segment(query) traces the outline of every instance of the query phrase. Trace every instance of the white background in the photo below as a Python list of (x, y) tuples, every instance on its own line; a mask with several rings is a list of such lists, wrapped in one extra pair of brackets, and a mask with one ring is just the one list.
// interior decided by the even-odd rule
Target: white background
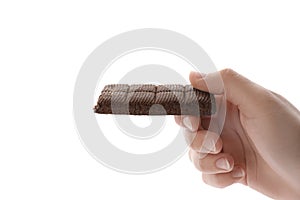
[(0, 116), (1, 120), (0, 131), (0, 199), (165, 199), (267, 199), (264, 196), (242, 185), (234, 185), (224, 189), (216, 189), (206, 185), (202, 182), (200, 173), (194, 169), (186, 155), (169, 168), (157, 173), (138, 176), (118, 173), (103, 166), (93, 159), (82, 146), (74, 125), (72, 111), (72, 96), (76, 77), (82, 64), (88, 55), (100, 44), (116, 34), (134, 29), (148, 27), (169, 29), (182, 33), (200, 44), (210, 56), (218, 68), (230, 67), (262, 85), (283, 95), (300, 109), (299, 76), (296, 69), (300, 67), (299, 55), (300, 51), (299, 4), (295, 1), (247, 1), (204, 1), (147, 1), (50, 1), (46, 3), (39, 1), (12, 1), (0, 2)]

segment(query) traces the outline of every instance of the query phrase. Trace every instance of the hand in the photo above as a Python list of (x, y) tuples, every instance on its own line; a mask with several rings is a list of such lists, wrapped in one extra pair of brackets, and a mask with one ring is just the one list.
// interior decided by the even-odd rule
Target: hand
[[(201, 117), (201, 119), (190, 116), (181, 117), (176, 115), (175, 120), (179, 125), (186, 127), (187, 135), (195, 134), (195, 138), (191, 142), (189, 155), (196, 168), (202, 172), (203, 181), (208, 184), (217, 187), (225, 187), (235, 183), (242, 183), (270, 197), (278, 199), (300, 199), (300, 114), (298, 110), (285, 99), (281, 96), (262, 87), (254, 83), (230, 69), (226, 69), (219, 72), (204, 75), (194, 72), (190, 73), (190, 80), (193, 87), (201, 90), (208, 91), (207, 82), (209, 85), (209, 92), (215, 94), (218, 103), (217, 110), (223, 110), (222, 105), (226, 105), (226, 113), (224, 125), (222, 127), (222, 122), (219, 112), (210, 117)], [(220, 75), (225, 85), (218, 84)], [(224, 104), (220, 103), (222, 99), (226, 102)]]

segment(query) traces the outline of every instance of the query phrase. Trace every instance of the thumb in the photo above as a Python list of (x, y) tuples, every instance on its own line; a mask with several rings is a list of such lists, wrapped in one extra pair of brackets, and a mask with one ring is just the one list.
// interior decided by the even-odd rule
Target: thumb
[(242, 111), (246, 113), (250, 114), (259, 110), (257, 106), (261, 105), (258, 102), (265, 96), (266, 90), (262, 87), (254, 83), (231, 69), (225, 69), (218, 72), (211, 73), (204, 76), (197, 72), (191, 72), (189, 77), (190, 81), (194, 88), (195, 88), (215, 94), (224, 94), (227, 100), (238, 107)]

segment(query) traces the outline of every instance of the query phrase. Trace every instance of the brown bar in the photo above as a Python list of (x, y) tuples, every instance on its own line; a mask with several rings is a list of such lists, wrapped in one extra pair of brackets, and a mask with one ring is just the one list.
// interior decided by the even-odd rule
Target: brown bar
[(139, 84), (127, 85), (129, 84), (111, 84), (104, 87), (98, 99), (97, 105), (94, 108), (94, 112), (101, 114), (116, 114), (139, 115), (211, 115), (215, 113), (216, 108), (214, 95), (194, 88), (190, 85), (169, 84), (167, 85)]

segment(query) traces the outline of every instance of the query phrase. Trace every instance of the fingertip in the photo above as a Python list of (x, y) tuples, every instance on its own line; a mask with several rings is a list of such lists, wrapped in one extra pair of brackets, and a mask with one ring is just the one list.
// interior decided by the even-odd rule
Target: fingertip
[(174, 118), (175, 122), (180, 126), (182, 126), (182, 120), (180, 115), (175, 115)]
[(221, 138), (220, 137), (217, 133), (205, 130), (206, 131), (201, 131), (205, 133), (205, 135), (202, 142), (200, 149), (200, 152), (203, 153), (217, 154), (221, 152), (223, 147), (223, 143)]
[(224, 153), (222, 153), (217, 156), (221, 156), (215, 161), (215, 164), (216, 168), (222, 170), (221, 172), (231, 172), (233, 170), (234, 164), (234, 160), (231, 155)]
[(204, 74), (197, 72), (192, 71), (191, 73), (190, 71), (189, 79), (191, 83), (191, 85), (195, 88), (199, 89), (200, 90), (207, 91), (208, 89), (203, 78), (207, 75), (205, 74)]
[(231, 185), (235, 183), (239, 183), (246, 184), (247, 186), (246, 179), (246, 175), (245, 171), (242, 167), (238, 166), (234, 166), (233, 170), (231, 172), (225, 173), (210, 174), (202, 173), (202, 178), (205, 183), (212, 186), (219, 188), (223, 188)]
[(192, 132), (193, 132), (197, 131), (200, 125), (200, 119), (199, 117), (189, 116), (183, 116), (182, 119), (182, 124)]
[(231, 172), (231, 176), (235, 179), (239, 180), (244, 178), (245, 176), (245, 171), (242, 167), (238, 166), (235, 166)]

